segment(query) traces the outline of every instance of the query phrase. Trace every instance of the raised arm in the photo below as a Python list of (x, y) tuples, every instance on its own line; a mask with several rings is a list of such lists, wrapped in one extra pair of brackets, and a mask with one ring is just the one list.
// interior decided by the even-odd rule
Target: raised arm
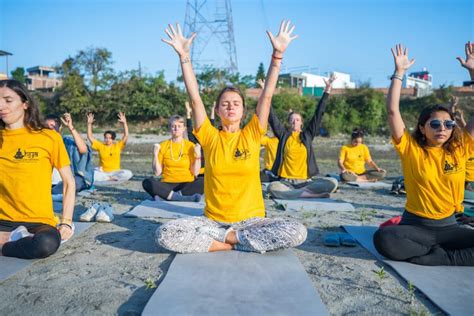
[(199, 129), (207, 117), (204, 105), (200, 96), (198, 83), (191, 63), (190, 54), (190, 50), (192, 42), (196, 35), (196, 33), (191, 34), (189, 38), (183, 36), (180, 25), (177, 22), (176, 29), (170, 24), (168, 25), (168, 29), (164, 30), (169, 37), (169, 40), (162, 39), (162, 41), (174, 48), (179, 57), (184, 81), (188, 95), (190, 100), (193, 113), (194, 126)]
[(395, 71), (391, 79), (391, 83), (388, 94), (386, 106), (389, 126), (392, 136), (397, 143), (401, 140), (405, 129), (405, 125), (401, 116), (399, 108), (400, 97), (403, 79), (406, 71), (414, 64), (415, 60), (409, 60), (408, 55), (408, 48), (404, 49), (402, 45), (398, 44), (395, 49), (391, 49), (394, 58), (395, 66)]
[(214, 100), (212, 107), (211, 106), (210, 121), (212, 126), (215, 126), (215, 111), (216, 103)]
[(70, 131), (72, 135), (79, 152), (81, 155), (87, 153), (88, 150), (85, 142), (75, 128), (74, 129), (72, 118), (70, 114), (69, 113), (65, 113), (60, 119), (61, 119), (63, 125), (67, 127)]
[(93, 129), (92, 131), (94, 120), (94, 114), (92, 113), (88, 113), (87, 116), (87, 134), (88, 140), (89, 140), (91, 144), (96, 140), (93, 136)]
[[(465, 46), (466, 60), (461, 57), (457, 57), (461, 64), (461, 66), (467, 69), (469, 73), (471, 82), (472, 81), (474, 81), (474, 44), (469, 41), (469, 42), (465, 44)], [(474, 115), (471, 115), (470, 121), (466, 126), (466, 130), (468, 131), (472, 138), (474, 138)]]
[(465, 128), (467, 124), (464, 118), (464, 114), (462, 110), (459, 108), (458, 103), (458, 98), (454, 96), (453, 95), (450, 99), (449, 106), (449, 110), (455, 119), (456, 123), (461, 129)]
[(121, 140), (122, 141), (124, 146), (125, 146), (128, 140), (129, 134), (128, 126), (125, 113), (123, 112), (119, 112), (118, 115), (118, 122), (122, 124), (123, 125), (124, 133)]
[(270, 39), (273, 49), (273, 51), (270, 65), (262, 92), (257, 103), (256, 112), (261, 126), (266, 128), (270, 111), (272, 97), (276, 87), (277, 82), (284, 53), (291, 41), (297, 38), (297, 36), (292, 36), (295, 26), (291, 26), (289, 21), (282, 21), (281, 23), (279, 32), (275, 38), (269, 30), (267, 33)]
[(284, 126), (280, 121), (274, 111), (273, 108), (270, 108), (270, 111), (268, 121), (271, 128), (275, 136), (279, 139), (281, 138), (285, 131), (285, 127)]
[(153, 172), (155, 176), (160, 176), (162, 172), (162, 165), (160, 162), (158, 157), (160, 149), (160, 144), (156, 143), (158, 144), (154, 144), (153, 153), (153, 159), (152, 166)]
[(313, 138), (320, 134), (320, 127), (323, 115), (325, 111), (326, 103), (327, 99), (328, 99), (331, 92), (333, 83), (337, 78), (335, 74), (332, 74), (328, 80), (323, 79), (326, 85), (325, 86), (324, 92), (317, 105), (313, 116), (307, 125), (305, 129), (309, 134), (309, 136)]
[(193, 131), (193, 127), (192, 118), (191, 113), (192, 115), (192, 110), (190, 106), (188, 101), (185, 102), (186, 112), (186, 125), (188, 140), (194, 143), (194, 144), (198, 143), (198, 142), (192, 131)]

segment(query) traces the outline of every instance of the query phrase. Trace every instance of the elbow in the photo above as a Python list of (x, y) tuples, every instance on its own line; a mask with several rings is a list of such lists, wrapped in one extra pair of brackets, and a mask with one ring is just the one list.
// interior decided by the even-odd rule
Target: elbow
[(87, 146), (81, 146), (77, 148), (79, 149), (78, 150), (81, 155), (86, 154), (88, 151)]

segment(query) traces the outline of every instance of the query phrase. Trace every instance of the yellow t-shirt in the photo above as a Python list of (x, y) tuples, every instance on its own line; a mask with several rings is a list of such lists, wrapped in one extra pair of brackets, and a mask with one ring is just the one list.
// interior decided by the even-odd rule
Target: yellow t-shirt
[(93, 141), (91, 148), (99, 152), (100, 166), (104, 172), (112, 172), (120, 170), (120, 162), (121, 152), (125, 146), (124, 142), (121, 140), (109, 146), (97, 140)]
[[(419, 146), (414, 138), (406, 131), (398, 144), (393, 143), (400, 156), (402, 164), (405, 187), (407, 194), (406, 210), (421, 217), (432, 219), (442, 219), (450, 216), (455, 212), (463, 212), (463, 207), (462, 202), (464, 198), (465, 167), (467, 156), (467, 150), (457, 149), (454, 155), (450, 155), (442, 148), (430, 147), (426, 147), (426, 152)], [(469, 136), (465, 134), (463, 138), (464, 145), (467, 147), (472, 147), (472, 142)]]
[(265, 212), (259, 174), (260, 139), (267, 132), (262, 128), (256, 115), (250, 121), (242, 130), (232, 133), (217, 130), (207, 118), (200, 128), (193, 131), (204, 151), (206, 166), (206, 172), (204, 178), (204, 189), (206, 204), (205, 215), (212, 220), (229, 223), (239, 222), (254, 217), (264, 217)]
[(277, 137), (273, 137), (271, 138), (267, 136), (263, 136), (261, 140), (261, 145), (264, 146), (265, 151), (264, 154), (264, 168), (268, 170), (271, 170), (275, 159), (279, 141)]
[(357, 174), (361, 174), (366, 171), (365, 167), (365, 163), (371, 160), (371, 158), (368, 147), (364, 144), (360, 144), (356, 146), (348, 145), (342, 146), (339, 157), (339, 159), (343, 161), (344, 168)]
[(170, 140), (166, 140), (160, 144), (160, 149), (158, 155), (158, 160), (162, 167), (163, 182), (173, 183), (188, 182), (194, 181), (194, 175), (191, 171), (192, 163), (193, 165), (195, 159), (194, 148), (195, 145), (189, 141), (184, 139), (179, 143), (174, 143)]
[(300, 136), (300, 132), (292, 132), (292, 135), (288, 139), (285, 145), (284, 152), (283, 162), (281, 165), (279, 175), (284, 178), (291, 179), (308, 179), (307, 154), (307, 150), (305, 146), (301, 141)]
[(60, 169), (71, 164), (64, 144), (61, 135), (55, 131), (44, 129), (40, 131), (31, 131), (26, 128), (12, 130), (0, 130), (0, 220), (19, 222), (40, 223), (56, 226), (57, 220), (54, 215), (51, 195), (52, 173), (53, 168)]
[[(468, 146), (467, 149), (467, 153), (468, 155), (466, 163), (466, 181), (473, 182), (474, 182), (474, 146)], [(466, 131), (463, 132), (466, 133), (466, 137), (470, 137), (469, 136)]]

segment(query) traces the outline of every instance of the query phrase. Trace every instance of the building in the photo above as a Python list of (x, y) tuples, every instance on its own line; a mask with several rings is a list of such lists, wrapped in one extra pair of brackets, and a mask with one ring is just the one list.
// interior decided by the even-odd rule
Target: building
[(56, 73), (54, 68), (43, 66), (32, 67), (27, 69), (26, 83), (28, 90), (54, 91), (54, 90), (62, 85), (62, 80), (53, 75)]
[[(289, 73), (280, 75), (279, 80), (279, 85), (299, 89), (303, 95), (322, 96), (325, 85), (325, 80), (329, 80), (329, 76), (325, 76), (317, 75), (309, 73), (302, 72), (300, 73)], [(332, 74), (336, 75), (336, 79), (333, 84), (333, 89), (354, 89), (357, 85), (353, 82), (351, 82), (350, 75), (345, 73), (337, 72), (333, 72)]]
[(403, 88), (413, 88), (415, 91), (414, 95), (417, 97), (421, 97), (426, 96), (431, 94), (433, 90), (432, 84), (433, 78), (431, 74), (425, 68), (421, 71), (417, 72), (413, 72), (404, 78), (403, 84)]

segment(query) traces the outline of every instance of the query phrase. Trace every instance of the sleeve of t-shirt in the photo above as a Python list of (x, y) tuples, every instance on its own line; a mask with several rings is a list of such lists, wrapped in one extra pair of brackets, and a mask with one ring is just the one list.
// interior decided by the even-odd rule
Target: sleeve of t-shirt
[(463, 139), (462, 139), (464, 146), (466, 154), (467, 155), (474, 151), (474, 141), (472, 138), (471, 134), (466, 130), (464, 130), (463, 135)]
[(261, 145), (266, 146), (267, 146), (269, 141), (269, 137), (267, 136), (263, 136), (261, 139)]
[(366, 162), (369, 161), (371, 161), (372, 160), (368, 146), (364, 145), (364, 158)]
[(190, 142), (188, 146), (188, 155), (191, 165), (195, 160), (195, 149), (194, 151), (195, 144), (191, 142)]
[(340, 152), (339, 156), (339, 160), (343, 160), (344, 161), (345, 159), (347, 150), (345, 146), (342, 146)]
[(54, 168), (58, 170), (62, 168), (71, 164), (70, 161), (67, 151), (61, 136), (57, 133), (55, 133), (53, 137), (53, 149), (51, 153), (51, 162)]
[(265, 135), (266, 131), (260, 124), (260, 122), (257, 116), (257, 115), (254, 114), (252, 118), (248, 124), (244, 127), (244, 131), (250, 134), (253, 140), (259, 143), (260, 143), (262, 136)]
[(405, 129), (404, 133), (401, 138), (399, 143), (397, 145), (395, 139), (394, 140), (392, 136), (392, 143), (399, 154), (404, 155), (408, 152), (412, 142), (412, 138), (408, 131), (406, 130)]
[(125, 147), (125, 142), (124, 144), (123, 140), (121, 140), (117, 142), (118, 145), (120, 150), (122, 151)]
[(212, 141), (214, 137), (218, 134), (218, 130), (213, 126), (212, 127), (211, 123), (207, 117), (206, 118), (202, 125), (198, 128), (194, 127), (193, 133), (196, 137), (201, 146), (204, 147), (208, 146)]
[(102, 143), (100, 141), (96, 140), (94, 140), (91, 145), (91, 148), (94, 150), (99, 151), (102, 146), (101, 147)]

